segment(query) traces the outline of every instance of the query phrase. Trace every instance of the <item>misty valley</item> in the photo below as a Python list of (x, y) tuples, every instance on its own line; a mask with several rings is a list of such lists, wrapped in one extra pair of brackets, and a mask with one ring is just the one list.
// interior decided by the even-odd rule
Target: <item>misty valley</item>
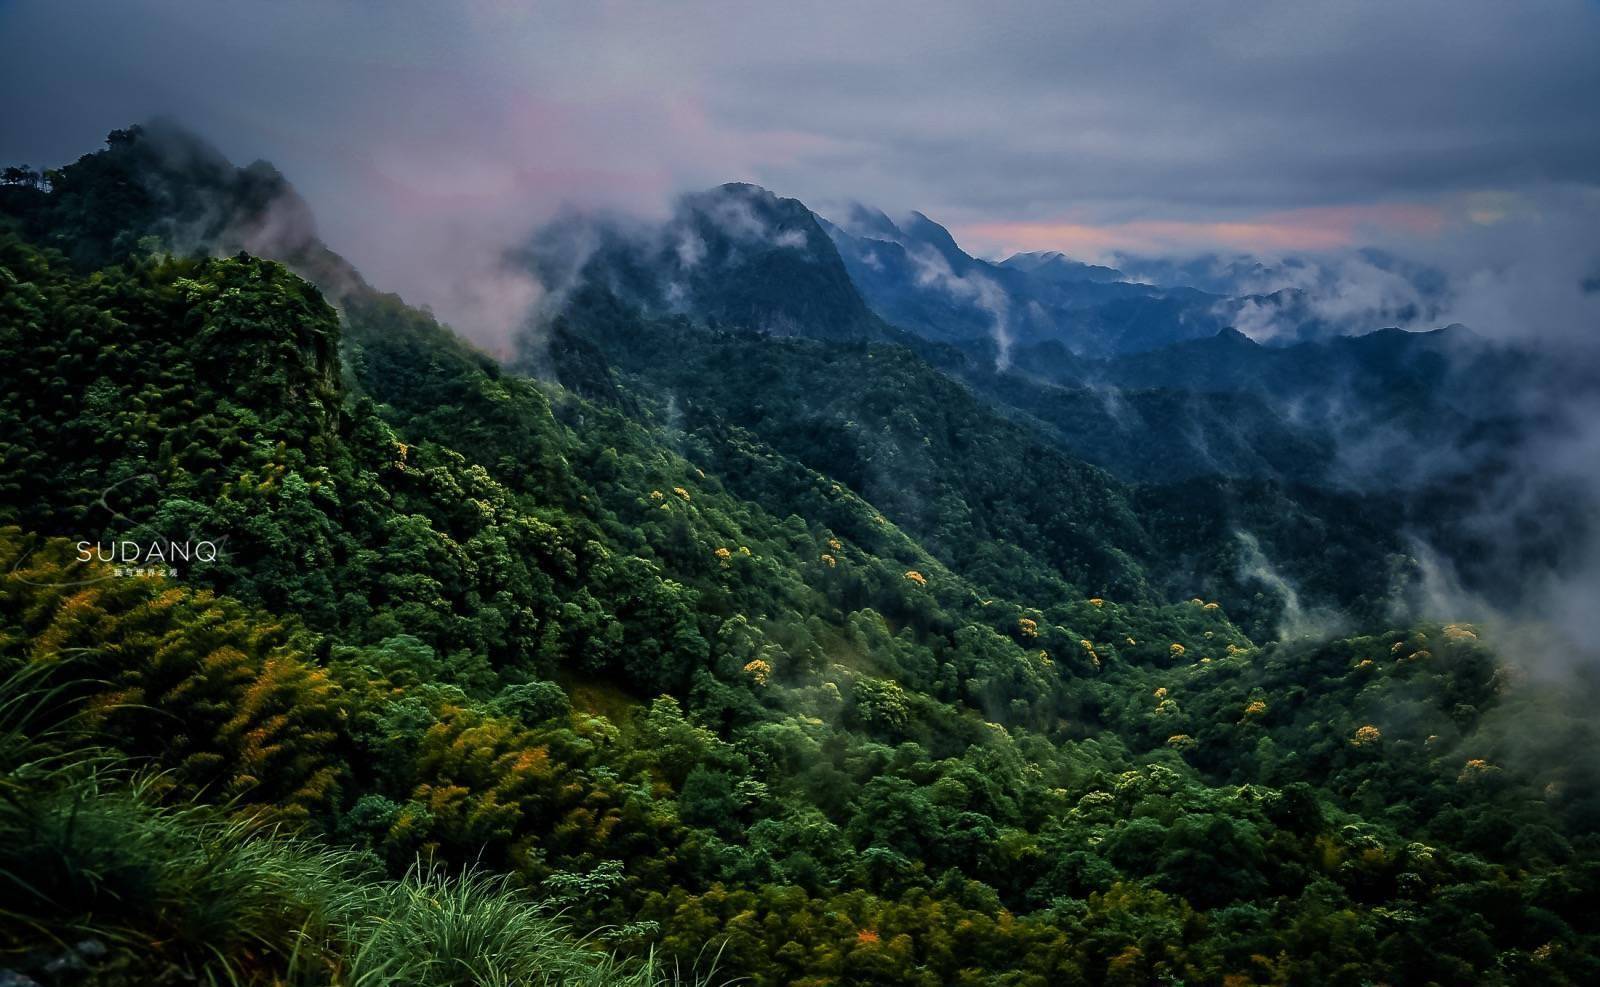
[[(1307, 985), (1600, 984), (1600, 731), (1594, 603), (1600, 588), (1600, 366), (1586, 337), (1539, 340), (1463, 316), (1494, 284), (1395, 250), (1172, 253), (968, 250), (966, 228), (850, 202), (809, 204), (750, 183), (700, 184), (652, 213), (570, 204), (497, 253), (470, 306), (430, 308), (427, 276), (387, 284), (322, 239), (318, 199), (266, 162), (239, 165), (184, 123), (161, 118), (119, 129), (57, 168), (7, 167), (0, 202), (0, 985), (507, 985)], [(1600, 264), (1567, 286), (1584, 313), (1600, 298)], [(466, 169), (451, 192), (466, 199), (489, 181)]]

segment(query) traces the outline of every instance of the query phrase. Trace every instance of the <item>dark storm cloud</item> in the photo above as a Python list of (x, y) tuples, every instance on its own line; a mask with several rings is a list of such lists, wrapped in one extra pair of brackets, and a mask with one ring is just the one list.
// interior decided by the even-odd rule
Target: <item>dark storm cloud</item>
[[(853, 197), (969, 223), (1019, 221), (1215, 220), (1312, 205), (1435, 200), (1450, 193), (1546, 182), (1599, 183), (1600, 7), (1592, 3), (1228, 4), (946, 4), (561, 6), (496, 3), (363, 4), (61, 3), (11, 3), (0, 16), (12, 55), (4, 66), (6, 111), (0, 153), (52, 163), (82, 149), (107, 127), (156, 110), (194, 121), (232, 152), (278, 159), (334, 224), (395, 189), (352, 184), (418, 186), (451, 208), (543, 207), (563, 197), (655, 200), (686, 184), (747, 177), (809, 199)], [(438, 203), (388, 203), (404, 213)], [(453, 176), (454, 197), (437, 187)]]
[[(1261, 209), (1435, 195), (1450, 190), (1548, 181), (1595, 181), (1600, 172), (1600, 128), (1591, 125), (1600, 84), (1600, 12), (1592, 5), (1342, 4), (1307, 6), (1124, 4), (1113, 7), (1006, 6), (1003, 13), (872, 7), (871, 26), (785, 23), (778, 52), (746, 35), (739, 59), (712, 96), (719, 113), (747, 128), (780, 119), (786, 127), (827, 135), (841, 144), (831, 163), (863, 181), (909, 182), (921, 201), (996, 218), (1031, 218), (1091, 202), (1105, 219), (1144, 213), (1158, 205), (1166, 218), (1237, 209)], [(792, 45), (807, 47), (822, 57), (792, 58)]]

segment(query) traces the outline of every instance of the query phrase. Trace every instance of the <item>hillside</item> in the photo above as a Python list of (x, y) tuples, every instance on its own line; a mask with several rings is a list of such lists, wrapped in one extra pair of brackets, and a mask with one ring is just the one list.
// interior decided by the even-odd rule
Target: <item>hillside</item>
[[(1306, 596), (1352, 613), (1383, 613), (1392, 579), (1405, 580), (1399, 514), (1380, 497), (1311, 489), (1295, 481), (1220, 478), (1213, 460), (1200, 476), (1174, 475), (1163, 458), (1153, 460), (1152, 483), (1136, 488), (1063, 453), (1046, 429), (1012, 419), (905, 347), (769, 339), (756, 334), (708, 333), (681, 322), (645, 322), (607, 296), (577, 298), (568, 313), (569, 329), (588, 333), (640, 393), (670, 404), (675, 423), (689, 435), (716, 436), (736, 427), (863, 496), (947, 565), (992, 592), (1024, 599), (1066, 592), (1131, 600), (1183, 600), (1198, 594), (1232, 600), (1230, 612), (1258, 634), (1270, 633), (1285, 601), (1248, 571), (1245, 533)], [(749, 485), (741, 491), (761, 500), (779, 492)], [(1158, 458), (1161, 450), (1137, 441), (1128, 448)], [(1019, 407), (1027, 392), (1011, 391), (1004, 406)], [(1312, 456), (1318, 447), (1291, 446), (1290, 455)], [(1385, 572), (1380, 589), (1364, 574)], [(1236, 427), (1218, 415), (1218, 427)]]
[[(629, 267), (685, 261), (623, 246), (593, 255), (606, 273), (550, 330), (543, 378), (485, 356), (427, 313), (370, 286), (304, 228), (246, 243), (293, 191), (266, 165), (236, 171), (192, 136), (134, 128), (39, 184), (0, 189), (0, 744), (6, 800), (0, 819), (0, 969), (55, 983), (62, 963), (101, 983), (665, 983), (684, 976), (772, 985), (1587, 983), (1600, 977), (1600, 798), (1583, 693), (1519, 675), (1486, 628), (1416, 621), (1390, 611), (1413, 575), (1386, 499), (1249, 476), (1135, 485), (1088, 464), (932, 362), (948, 359), (859, 308), (804, 207), (731, 186), (678, 218), (703, 241), (681, 310)], [(81, 556), (77, 542), (189, 543), (202, 538), (222, 549), (154, 576)], [(1340, 628), (1300, 637), (1283, 585), (1240, 570), (1257, 562), (1302, 586), (1302, 609), (1337, 608)], [(726, 200), (750, 206), (762, 236), (705, 225)]]

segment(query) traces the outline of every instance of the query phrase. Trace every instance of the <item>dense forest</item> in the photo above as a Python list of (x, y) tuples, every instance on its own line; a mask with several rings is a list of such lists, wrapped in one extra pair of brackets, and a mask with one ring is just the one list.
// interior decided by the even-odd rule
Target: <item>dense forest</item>
[[(60, 170), (8, 170), (0, 202), (0, 983), (23, 984), (624, 984), (895, 985), (1600, 983), (1600, 767), (1588, 669), (1558, 681), (1522, 672), (1516, 631), (1416, 617), (1402, 605), (1420, 577), (1391, 492), (1333, 488), (1288, 468), (1232, 474), (1093, 466), (1048, 426), (1069, 392), (1011, 392), (1002, 404), (952, 350), (897, 333), (857, 303), (785, 304), (840, 331), (774, 333), (725, 285), (709, 317), (662, 313), (614, 291), (582, 289), (507, 362), (483, 354), (427, 313), (369, 285), (301, 223), (284, 233), (294, 193), (269, 165), (237, 169), (192, 136), (133, 128)], [(1317, 459), (1317, 443), (1262, 418), (1280, 463)], [(765, 292), (783, 294), (784, 266), (753, 260)], [(1218, 422), (1265, 405), (1203, 399)], [(1194, 403), (1147, 393), (1171, 417)], [(813, 277), (839, 292), (843, 266)]]

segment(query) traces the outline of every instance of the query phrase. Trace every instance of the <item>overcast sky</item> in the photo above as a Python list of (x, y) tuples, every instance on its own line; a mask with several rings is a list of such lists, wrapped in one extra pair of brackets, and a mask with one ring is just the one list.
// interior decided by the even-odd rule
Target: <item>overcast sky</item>
[(188, 123), (241, 163), (262, 156), (278, 164), (313, 205), (326, 239), (389, 287), (415, 272), (417, 246), (513, 237), (567, 201), (660, 211), (675, 191), (746, 179), (823, 208), (846, 199), (932, 214), (978, 252), (1052, 247), (1093, 258), (1112, 250), (1316, 250), (1383, 238), (1443, 239), (1465, 223), (1492, 224), (1555, 191), (1566, 201), (1592, 202), (1600, 181), (1600, 4), (1587, 0), (1409, 2), (1026, 4), (541, 4), (514, 2), (343, 3), (0, 0), (0, 160), (55, 166), (97, 146), (106, 131), (160, 113)]

